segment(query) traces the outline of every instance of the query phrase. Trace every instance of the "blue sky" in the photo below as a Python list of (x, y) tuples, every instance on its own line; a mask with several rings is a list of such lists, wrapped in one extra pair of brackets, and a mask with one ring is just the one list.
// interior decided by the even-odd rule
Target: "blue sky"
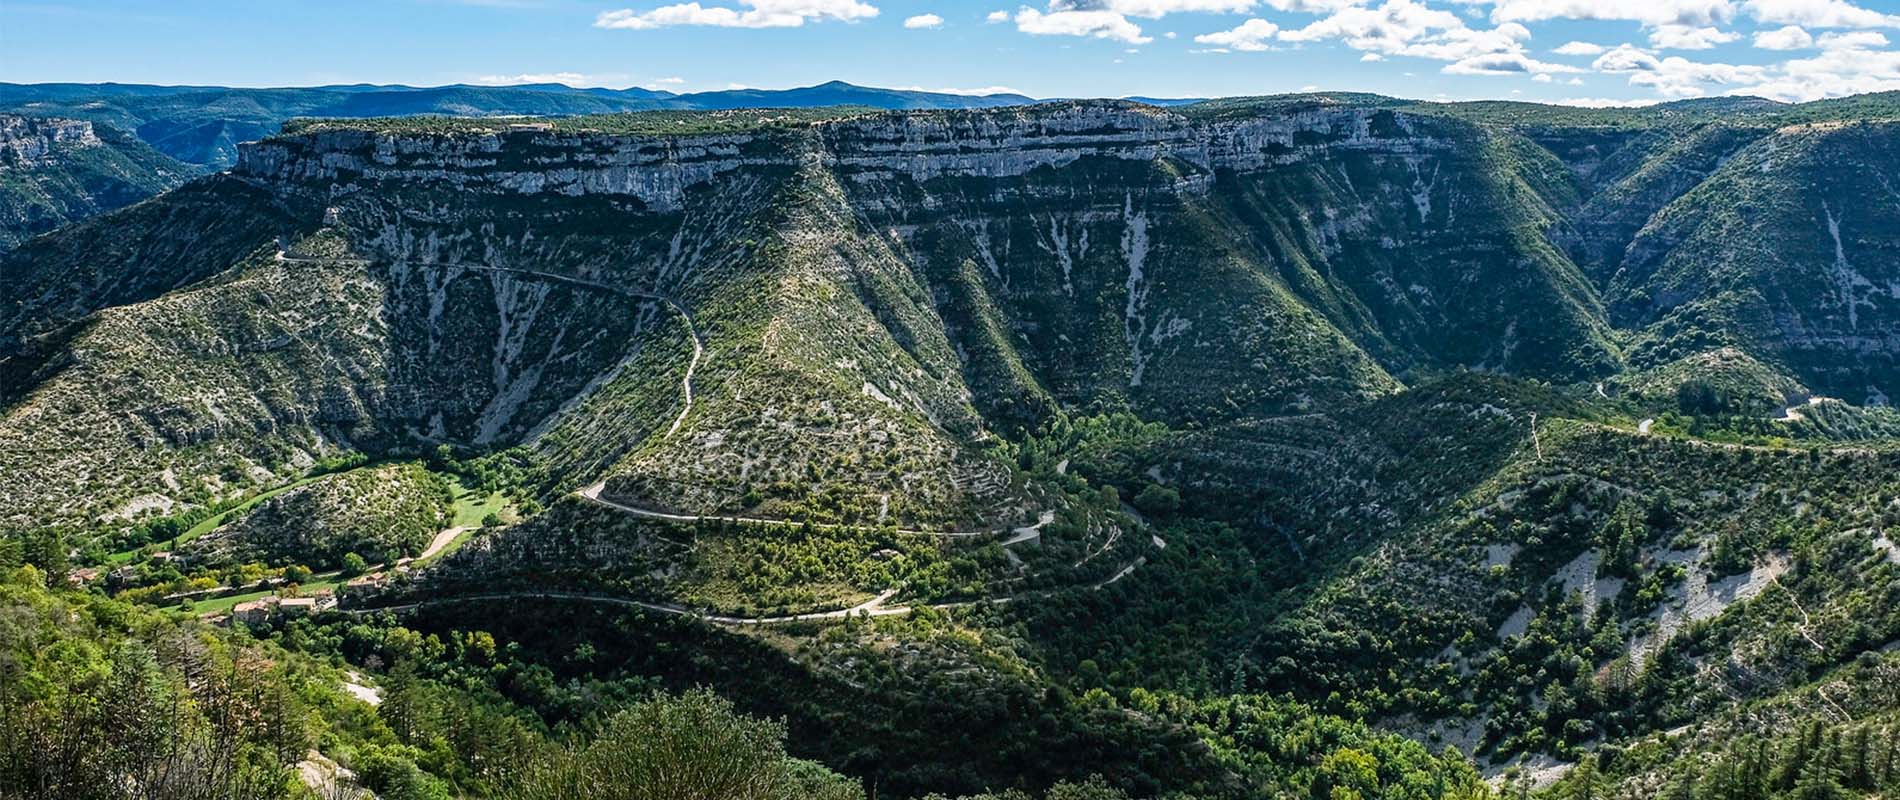
[(1900, 0), (1016, 0), (612, 0), (164, 0), (160, 1), (6, 0), (0, 3), (0, 80), (167, 83), (267, 86), (360, 82), (425, 85), (553, 80), (578, 85), (645, 86), (683, 92), (740, 86), (782, 88), (838, 79), (868, 85), (969, 91), (1000, 87), (1036, 96), (1209, 96), (1354, 89), (1425, 99), (1508, 98), (1575, 103), (1636, 102), (1738, 93), (1799, 100), (1900, 87)]

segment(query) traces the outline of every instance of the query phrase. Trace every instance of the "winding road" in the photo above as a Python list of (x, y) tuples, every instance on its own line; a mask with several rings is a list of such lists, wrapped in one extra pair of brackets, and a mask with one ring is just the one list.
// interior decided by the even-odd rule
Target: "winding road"
[[(587, 602), (644, 610), (671, 615), (690, 617), (717, 624), (741, 626), (753, 626), (842, 619), (852, 616), (900, 616), (910, 614), (912, 606), (884, 606), (899, 591), (891, 588), (869, 600), (846, 609), (779, 616), (745, 617), (711, 614), (677, 605), (634, 600), (628, 598), (578, 592), (552, 591), (526, 591), (481, 593), (428, 599), (413, 603), (376, 607), (336, 609), (342, 613), (363, 614), (409, 611), (426, 605), (485, 600), (526, 599), (551, 599)], [(971, 604), (955, 603), (931, 607), (950, 607)]]
[[(580, 592), (527, 590), (508, 592), (491, 592), (433, 598), (412, 603), (374, 607), (334, 609), (340, 613), (359, 615), (383, 612), (404, 612), (428, 605), (485, 600), (536, 599), (566, 600), (640, 609), (658, 613), (692, 618), (715, 624), (734, 626), (761, 626), (844, 619), (852, 617), (907, 616), (917, 608), (950, 609), (989, 605), (1003, 605), (1050, 595), (1062, 590), (1050, 590), (1021, 595), (927, 604), (888, 606), (884, 604), (899, 593), (899, 589), (889, 589), (868, 600), (846, 609), (775, 616), (747, 617), (714, 614), (674, 604), (635, 600), (628, 598)], [(1100, 590), (1121, 580), (1146, 563), (1146, 556), (1140, 557), (1105, 580), (1087, 587), (1091, 590)]]
[[(885, 606), (900, 590), (889, 589), (866, 601), (846, 609), (779, 616), (745, 617), (710, 614), (682, 606), (576, 592), (542, 591), (484, 593), (432, 599), (416, 603), (365, 609), (337, 609), (347, 614), (408, 610), (431, 603), (520, 598), (565, 599), (635, 608), (698, 619), (722, 625), (751, 626), (842, 619), (854, 616), (901, 616), (911, 613), (913, 606)], [(682, 407), (665, 434), (668, 438), (677, 433), (692, 410), (694, 399), (693, 380), (706, 350), (689, 310), (668, 295), (616, 286), (591, 279), (527, 269), (455, 262), (380, 261), (349, 257), (318, 258), (289, 255), (280, 242), (274, 257), (278, 263), (320, 263), (391, 264), (519, 275), (663, 303), (682, 318), (694, 350), (682, 380)], [(673, 522), (699, 522), (710, 521), (785, 525), (806, 525), (819, 530), (881, 530), (875, 526), (834, 523), (801, 523), (785, 520), (737, 516), (677, 514), (623, 504), (601, 497), (604, 480), (580, 489), (576, 494), (593, 503), (638, 517)], [(1055, 510), (1043, 510), (1034, 525), (963, 531), (939, 531), (897, 528), (896, 533), (947, 538), (970, 538), (1009, 535), (1000, 543), (1005, 547), (1039, 538), (1042, 529), (1055, 519)], [(448, 546), (465, 528), (452, 528), (440, 531), (420, 556), (402, 562), (429, 558)], [(1122, 579), (1147, 562), (1142, 556), (1107, 579), (1088, 588), (1098, 590)], [(1011, 602), (1011, 597), (933, 604), (930, 608), (951, 608)], [(1165, 548), (1165, 543), (1155, 536), (1155, 543)]]
[(1038, 523), (1029, 526), (957, 531), (937, 531), (901, 528), (882, 528), (878, 526), (843, 523), (810, 522), (731, 515), (702, 515), (682, 514), (623, 504), (600, 496), (605, 481), (598, 481), (577, 491), (575, 495), (601, 506), (639, 517), (663, 521), (690, 523), (705, 522), (723, 522), (799, 526), (807, 525), (817, 531), (872, 531), (889, 530), (901, 534), (953, 538), (971, 538), (1014, 534), (1002, 544), (1006, 546), (1035, 538), (1039, 535), (1040, 529), (1054, 520), (1055, 512), (1051, 510), (1042, 511)]

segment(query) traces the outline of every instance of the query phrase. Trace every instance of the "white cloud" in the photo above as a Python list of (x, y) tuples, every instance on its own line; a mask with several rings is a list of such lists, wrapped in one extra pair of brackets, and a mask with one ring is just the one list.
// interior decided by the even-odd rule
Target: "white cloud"
[(1663, 49), (1698, 50), (1710, 49), (1718, 45), (1736, 41), (1741, 37), (1739, 33), (1724, 31), (1714, 27), (1702, 27), (1668, 24), (1655, 27), (1649, 31), (1650, 46)]
[(1026, 7), (1019, 10), (1014, 18), (1018, 31), (1034, 35), (1057, 35), (1080, 36), (1112, 40), (1135, 44), (1147, 44), (1153, 38), (1143, 35), (1141, 28), (1119, 12), (1100, 9), (1078, 10), (1059, 0), (1055, 0), (1047, 13)]
[(476, 78), (470, 83), (487, 86), (502, 86), (532, 84), (562, 84), (573, 87), (584, 88), (600, 87), (619, 88), (630, 85), (629, 77), (626, 73), (593, 74), (563, 71), (547, 73), (527, 73), (508, 75), (487, 75)]
[(1593, 61), (1592, 69), (1602, 72), (1620, 73), (1656, 69), (1659, 63), (1653, 55), (1626, 43), (1603, 54)]
[(1353, 6), (1360, 5), (1365, 0), (1265, 0), (1267, 4), (1276, 10), (1284, 12), (1316, 14), (1332, 13)]
[(1384, 56), (1398, 55), (1450, 62), (1442, 71), (1453, 74), (1494, 75), (1581, 71), (1574, 67), (1538, 61), (1525, 53), (1523, 42), (1532, 36), (1524, 25), (1508, 21), (1491, 29), (1471, 29), (1455, 14), (1411, 0), (1388, 0), (1378, 7), (1349, 6), (1299, 29), (1279, 31), (1279, 40), (1303, 43), (1337, 38), (1351, 48)]
[(1278, 34), (1283, 41), (1308, 42), (1339, 38), (1355, 49), (1376, 51), (1386, 54), (1395, 54), (1411, 44), (1433, 33), (1466, 28), (1456, 15), (1409, 0), (1389, 0), (1377, 8), (1353, 6), (1341, 9), (1331, 15), (1298, 29), (1284, 30)]
[(741, 8), (722, 6), (702, 6), (698, 1), (665, 6), (644, 12), (636, 12), (631, 9), (601, 12), (594, 22), (594, 27), (641, 30), (681, 25), (747, 28), (772, 28), (799, 27), (809, 21), (835, 20), (853, 21), (875, 17), (880, 12), (876, 7), (857, 0), (737, 0)]
[(1763, 23), (1799, 25), (1813, 28), (1876, 27), (1900, 27), (1900, 15), (1885, 14), (1857, 6), (1844, 0), (1748, 0), (1743, 5), (1746, 12)]
[(1129, 16), (1157, 19), (1172, 13), (1241, 13), (1251, 10), (1255, 4), (1255, 0), (1069, 0), (1064, 4), (1076, 10), (1097, 8)]
[(1242, 51), (1263, 51), (1272, 49), (1268, 42), (1279, 30), (1278, 25), (1263, 19), (1253, 18), (1232, 29), (1193, 37), (1195, 42), (1229, 48)]
[(1649, 52), (1625, 44), (1597, 58), (1592, 67), (1601, 72), (1627, 74), (1629, 85), (1649, 88), (1668, 98), (1685, 98), (1703, 96), (1712, 88), (1723, 86), (1747, 86), (1760, 83), (1767, 78), (1768, 68), (1757, 65), (1739, 65), (1710, 62), (1697, 62), (1675, 56), (1660, 58)]
[(1560, 55), (1576, 56), (1597, 55), (1608, 49), (1598, 44), (1580, 41), (1571, 41), (1557, 48), (1553, 52)]
[(968, 96), (983, 96), (1001, 94), (1024, 94), (1016, 89), (1006, 86), (994, 86), (967, 88), (929, 88), (920, 86), (896, 87), (904, 91), (911, 91)]
[(986, 22), (994, 24), (1008, 21), (1010, 17), (1009, 12), (1002, 10), (997, 10), (989, 13), (986, 17)]
[(1744, 89), (1730, 90), (1730, 94), (1750, 94), (1790, 102), (1798, 102), (1863, 93), (1900, 90), (1900, 52), (1845, 48), (1826, 50), (1812, 58), (1792, 60), (1777, 66), (1764, 82)]
[(1448, 74), (1489, 75), (1531, 74), (1547, 79), (1550, 72), (1579, 72), (1576, 68), (1563, 65), (1550, 64), (1533, 59), (1520, 52), (1501, 52), (1468, 57), (1447, 65), (1442, 71)]
[(1376, 62), (1383, 61), (1385, 57), (1379, 53), (1373, 52), (1366, 52), (1361, 55), (1360, 61), (1365, 62)]
[(903, 25), (906, 29), (934, 29), (942, 26), (944, 21), (942, 17), (931, 13), (927, 13), (910, 17), (904, 20)]
[(1603, 108), (1642, 107), (1656, 104), (1661, 101), (1650, 99), (1579, 98), (1567, 98), (1554, 101), (1555, 104), (1585, 108)]
[(1767, 70), (1762, 66), (1696, 62), (1674, 56), (1662, 59), (1657, 70), (1630, 75), (1631, 85), (1651, 87), (1666, 97), (1681, 98), (1702, 96), (1713, 86), (1755, 85), (1764, 80)]
[[(1176, 13), (1238, 13), (1251, 10), (1259, 0), (1048, 0), (1046, 11), (1025, 6), (1020, 8), (1013, 17), (1019, 31), (1036, 35), (1062, 35), (1092, 37), (1142, 45), (1153, 40), (1130, 17), (1157, 19)], [(992, 12), (988, 18), (992, 23), (1010, 18), (1003, 12)]]
[(1889, 44), (1888, 38), (1883, 34), (1872, 31), (1857, 31), (1851, 32), (1825, 34), (1818, 38), (1817, 45), (1824, 50), (1843, 50), (1881, 48)]
[(1575, 19), (1633, 21), (1653, 26), (1667, 24), (1705, 26), (1727, 21), (1734, 14), (1734, 3), (1730, 0), (1495, 0), (1492, 15), (1493, 22), (1531, 22), (1555, 19)]
[(1813, 37), (1803, 28), (1792, 24), (1775, 30), (1755, 32), (1752, 41), (1754, 46), (1761, 49), (1781, 51), (1811, 48), (1814, 42)]

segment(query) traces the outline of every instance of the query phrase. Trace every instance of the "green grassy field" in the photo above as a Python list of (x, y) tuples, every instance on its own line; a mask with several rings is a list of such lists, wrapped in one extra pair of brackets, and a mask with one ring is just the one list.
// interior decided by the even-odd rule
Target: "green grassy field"
[[(242, 593), (193, 602), (189, 606), (189, 611), (206, 616), (227, 613), (238, 604), (271, 596), (278, 593), (278, 589), (269, 589)], [(344, 581), (340, 571), (313, 576), (312, 581), (300, 585), (300, 593), (304, 596), (323, 590), (333, 590)], [(181, 603), (178, 608), (186, 608)]]
[(501, 492), (493, 492), (483, 495), (473, 488), (467, 487), (459, 476), (449, 476), (456, 490), (449, 527), (463, 529), (441, 551), (414, 561), (413, 566), (424, 566), (460, 548), (482, 527), (482, 521), (491, 514), (501, 515), (507, 507), (507, 500)]
[(477, 528), (488, 514), (498, 514), (506, 507), (506, 500), (500, 492), (493, 492), (483, 496), (478, 494), (476, 490), (465, 485), (459, 476), (451, 476), (450, 481), (455, 487), (455, 496), (450, 527)]

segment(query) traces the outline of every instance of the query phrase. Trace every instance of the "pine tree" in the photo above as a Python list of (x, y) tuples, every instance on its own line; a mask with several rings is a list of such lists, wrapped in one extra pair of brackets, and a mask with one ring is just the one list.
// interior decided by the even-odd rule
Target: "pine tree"
[(1591, 753), (1583, 756), (1568, 776), (1569, 790), (1566, 796), (1567, 800), (1599, 800), (1602, 796), (1601, 778), (1598, 768), (1597, 754)]
[(1801, 771), (1792, 794), (1793, 800), (1839, 800), (1848, 796), (1840, 783), (1840, 771), (1835, 763), (1837, 755), (1833, 748), (1824, 746), (1820, 750), (1812, 751)]
[(1849, 745), (1845, 781), (1848, 786), (1857, 790), (1868, 791), (1876, 789), (1871, 762), (1871, 728), (1864, 726), (1856, 729)]

